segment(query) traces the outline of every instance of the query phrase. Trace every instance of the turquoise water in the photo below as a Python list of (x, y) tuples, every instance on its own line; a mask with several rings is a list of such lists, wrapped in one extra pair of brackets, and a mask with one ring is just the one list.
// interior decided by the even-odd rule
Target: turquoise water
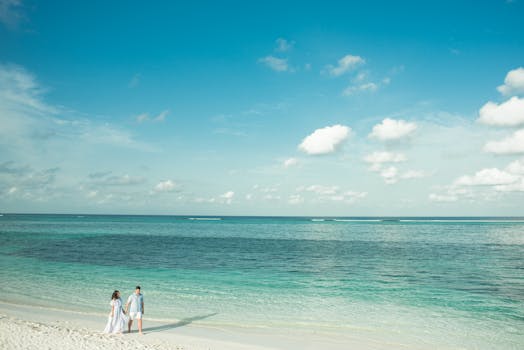
[(405, 343), (453, 348), (514, 349), (524, 348), (524, 218), (403, 218), (399, 219), (361, 218), (332, 219), (304, 218), (245, 218), (227, 217), (217, 220), (197, 220), (188, 217), (144, 216), (4, 215), (0, 219), (1, 300), (104, 314), (113, 288), (128, 295), (138, 283), (144, 288), (147, 317), (167, 321), (192, 317), (203, 325), (273, 329), (291, 329), (328, 334), (351, 334), (364, 339), (404, 339)]

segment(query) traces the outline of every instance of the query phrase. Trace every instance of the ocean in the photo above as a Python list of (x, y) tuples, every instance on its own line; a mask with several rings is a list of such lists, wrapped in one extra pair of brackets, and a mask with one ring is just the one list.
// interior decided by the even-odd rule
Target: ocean
[(478, 349), (524, 349), (524, 218), (324, 218), (302, 217), (218, 217), (3, 214), (0, 218), (0, 301), (100, 314), (102, 329), (112, 291), (118, 288), (125, 299), (137, 285), (141, 285), (145, 301), (146, 318), (169, 322), (186, 319), (203, 326), (297, 331), (337, 336), (341, 335), (384, 342), (393, 341), (424, 347)]

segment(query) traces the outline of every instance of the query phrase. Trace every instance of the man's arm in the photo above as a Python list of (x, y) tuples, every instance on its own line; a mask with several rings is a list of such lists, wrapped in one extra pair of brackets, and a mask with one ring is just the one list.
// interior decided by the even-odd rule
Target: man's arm
[(142, 314), (144, 314), (144, 304), (143, 300), (141, 304), (142, 310)]

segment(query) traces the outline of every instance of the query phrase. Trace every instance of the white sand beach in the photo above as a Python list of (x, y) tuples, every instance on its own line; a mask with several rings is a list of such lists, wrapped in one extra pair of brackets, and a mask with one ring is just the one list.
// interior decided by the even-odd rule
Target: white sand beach
[(183, 320), (169, 324), (144, 320), (144, 335), (140, 335), (135, 331), (130, 334), (114, 335), (103, 334), (102, 331), (105, 321), (104, 315), (81, 313), (0, 302), (0, 348), (14, 350), (42, 349), (86, 350), (103, 348), (112, 350), (151, 349), (159, 350), (168, 349), (203, 350), (213, 349), (218, 350), (238, 350), (242, 349), (255, 350), (286, 349), (345, 349), (349, 348), (362, 349), (410, 348), (415, 349), (419, 347), (406, 347), (401, 344), (397, 344), (363, 341), (358, 339), (318, 336), (311, 334), (290, 333), (285, 331), (279, 332), (271, 330), (239, 329), (194, 325), (191, 320)]
[[(39, 309), (36, 316), (29, 320), (27, 308), (22, 306), (10, 307), (6, 311), (3, 304), (0, 316), (0, 348), (5, 349), (87, 349), (110, 349), (114, 350), (127, 349), (185, 349), (189, 350), (212, 349), (258, 349), (262, 350), (267, 348), (213, 339), (166, 332), (160, 335), (157, 328), (162, 327), (157, 325), (146, 327), (145, 334), (141, 336), (136, 333), (119, 335), (109, 335), (101, 333), (100, 326), (91, 315), (70, 314), (66, 312), (53, 310), (44, 311)], [(104, 318), (100, 318), (101, 323)]]
[(0, 302), (0, 349), (21, 350), (42, 350), (47, 349), (76, 350), (107, 349), (112, 350), (153, 349), (157, 350), (170, 349), (199, 350), (232, 350), (321, 349), (331, 350), (352, 349), (431, 349), (423, 340), (417, 344), (389, 339), (379, 339), (367, 338), (353, 334), (325, 334), (286, 330), (224, 327), (215, 327), (193, 324), (193, 320), (187, 319), (172, 323), (144, 321), (144, 335), (139, 335), (135, 329), (131, 334), (113, 335), (103, 334), (102, 330), (106, 319), (102, 314), (90, 314)]
[(86, 314), (46, 308), (0, 303), (0, 349), (21, 349), (76, 349), (109, 349), (113, 350), (128, 349), (154, 349), (158, 350), (169, 349), (182, 349), (191, 350), (216, 349), (220, 350), (231, 349), (245, 349), (262, 350), (270, 348), (232, 341), (228, 341), (226, 334), (218, 336), (215, 332), (207, 332), (210, 334), (215, 333), (213, 338), (203, 336), (206, 331), (193, 327), (189, 330), (179, 331), (183, 327), (188, 327), (190, 320), (183, 320), (174, 324), (163, 324), (144, 321), (144, 335), (140, 335), (134, 330), (131, 334), (113, 335), (103, 334), (102, 329), (106, 318), (102, 315)]

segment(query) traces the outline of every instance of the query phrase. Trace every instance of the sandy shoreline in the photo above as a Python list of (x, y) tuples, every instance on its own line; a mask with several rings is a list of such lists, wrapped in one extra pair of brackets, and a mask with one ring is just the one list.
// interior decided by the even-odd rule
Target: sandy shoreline
[(516, 349), (521, 348), (516, 343), (492, 347), (499, 342), (493, 339), (485, 346), (466, 334), (452, 334), (452, 338), (443, 338), (432, 332), (421, 333), (414, 328), (409, 336), (395, 330), (395, 325), (391, 323), (391, 330), (377, 334), (374, 330), (364, 326), (346, 328), (344, 332), (326, 332), (319, 329), (307, 329), (267, 327), (263, 328), (247, 327), (236, 327), (220, 324), (199, 323), (207, 317), (197, 316), (181, 320), (159, 321), (144, 320), (144, 335), (139, 335), (134, 327), (132, 334), (110, 335), (101, 333), (108, 317), (101, 313), (86, 313), (10, 303), (0, 301), (0, 349), (20, 350), (24, 349), (47, 350), (45, 349), (85, 350), (98, 349), (121, 350), (127, 349), (162, 350), (166, 349), (189, 350), (310, 350), (317, 349), (328, 350), (359, 349), (382, 350), (389, 349), (393, 350), (466, 349), (488, 349), (493, 348)]
[[(158, 350), (169, 349), (200, 350), (235, 350), (239, 349), (258, 350), (283, 349), (345, 349), (349, 347), (357, 349), (383, 349), (390, 348), (407, 349), (402, 344), (380, 343), (358, 339), (332, 337), (309, 334), (292, 333), (284, 330), (278, 333), (272, 330), (239, 329), (193, 325), (191, 319), (181, 320), (175, 323), (163, 323), (144, 320), (144, 335), (142, 336), (134, 332), (130, 334), (116, 335), (103, 334), (102, 330), (105, 324), (105, 316), (96, 314), (88, 314), (31, 306), (0, 302), (0, 348), (17, 350), (26, 349), (107, 349), (115, 350), (126, 349), (154, 349)], [(418, 347), (406, 347), (412, 349)]]
[(114, 335), (103, 334), (102, 329), (105, 323), (105, 317), (101, 315), (87, 314), (30, 306), (11, 304), (0, 302), (0, 348), (5, 349), (84, 349), (88, 350), (101, 348), (114, 350), (127, 349), (154, 349), (158, 350), (169, 349), (199, 350), (208, 349), (224, 350), (229, 349), (241, 349), (264, 350), (275, 349), (271, 347), (259, 346), (245, 342), (232, 341), (220, 331), (199, 329), (199, 327), (189, 327), (190, 320), (182, 320), (173, 324), (164, 324), (144, 321), (144, 335), (136, 334), (136, 326), (132, 334)]
[(196, 317), (176, 321), (166, 322), (144, 320), (144, 335), (139, 335), (135, 329), (131, 334), (111, 335), (101, 333), (107, 317), (102, 314), (95, 314), (53, 309), (36, 306), (14, 304), (0, 301), (0, 349), (21, 350), (57, 350), (93, 350), (97, 349), (120, 350), (128, 349), (157, 350), (171, 349), (182, 350), (309, 350), (318, 349), (327, 350), (360, 349), (383, 350), (387, 349), (400, 350), (457, 349), (479, 348), (472, 344), (431, 338), (430, 334), (408, 338), (401, 334), (394, 332), (388, 336), (384, 334), (374, 334), (364, 327), (337, 333), (327, 333), (311, 329), (307, 330), (274, 328), (258, 329), (251, 327), (237, 327), (203, 324), (197, 322), (203, 317)]

